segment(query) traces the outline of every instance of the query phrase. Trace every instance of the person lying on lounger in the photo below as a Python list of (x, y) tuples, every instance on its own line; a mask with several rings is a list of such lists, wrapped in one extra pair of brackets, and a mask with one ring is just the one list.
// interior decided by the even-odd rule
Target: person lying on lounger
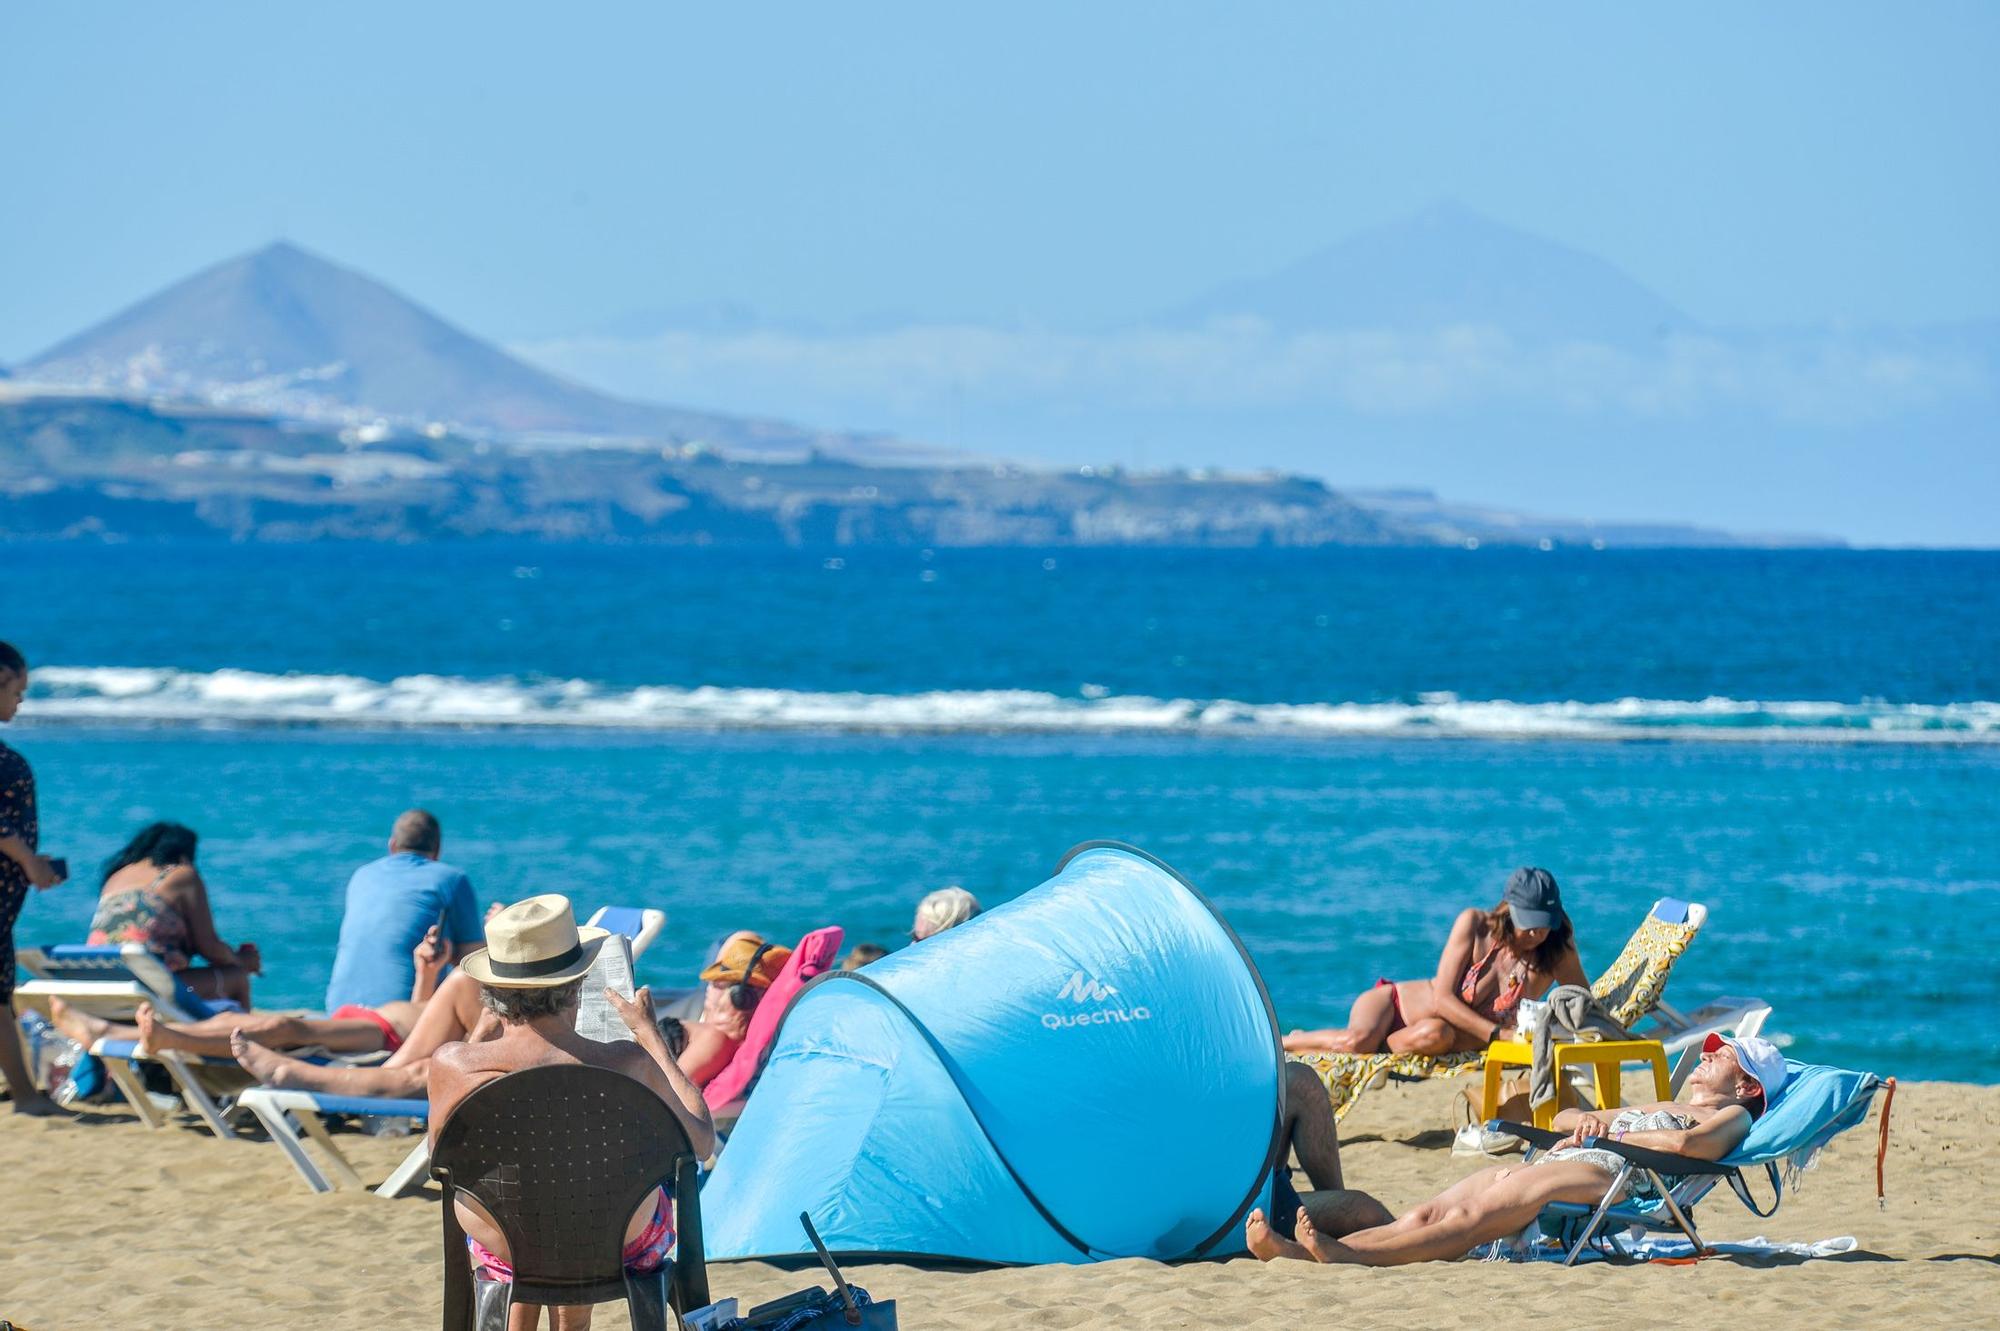
[(1588, 984), (1555, 879), (1544, 869), (1524, 867), (1514, 871), (1501, 902), (1490, 911), (1470, 907), (1458, 916), (1432, 979), (1397, 981), (1381, 979), (1354, 1002), (1346, 1029), (1294, 1030), (1283, 1038), (1283, 1047), (1290, 1053), (1369, 1053), (1382, 1051), (1434, 1055), (1482, 1049), (1512, 1029), (1515, 1011), (1522, 999), (1541, 996), (1554, 984)]
[[(1480, 1245), (1519, 1232), (1552, 1202), (1597, 1204), (1625, 1162), (1615, 1153), (1583, 1145), (1589, 1138), (1607, 1138), (1658, 1151), (1712, 1160), (1725, 1158), (1746, 1138), (1753, 1121), (1785, 1083), (1785, 1058), (1767, 1040), (1710, 1035), (1699, 1066), (1688, 1076), (1679, 1100), (1628, 1107), (1608, 1117), (1599, 1112), (1561, 1111), (1554, 1124), (1570, 1136), (1529, 1163), (1495, 1166), (1473, 1174), (1391, 1222), (1339, 1236), (1324, 1232), (1310, 1206), (1297, 1214), (1295, 1240), (1276, 1234), (1262, 1211), (1252, 1211), (1245, 1227), (1249, 1248), (1263, 1261), (1282, 1257), (1330, 1263), (1390, 1265), (1461, 1258)], [(1649, 1195), (1652, 1181), (1634, 1173), (1627, 1196)]]
[(688, 1025), (686, 1047), (678, 1056), (679, 1065), (698, 1088), (705, 1086), (727, 1067), (747, 1034), (750, 1019), (765, 992), (783, 969), (792, 949), (767, 943), (758, 933), (740, 930), (727, 938), (713, 962), (699, 973), (705, 986), (701, 1019)]
[[(481, 1006), (479, 985), (460, 968), (441, 982), (404, 1039), (381, 1064), (361, 1067), (319, 1064), (277, 1052), (238, 1030), (228, 1036), (228, 1053), (263, 1085), (349, 1096), (391, 1098), (423, 1098), (427, 1093), (430, 1062), (440, 1047), (455, 1041), (481, 1041), (498, 1035), (498, 1021)], [(656, 1025), (669, 1050), (677, 1055), (686, 1045), (687, 1033), (679, 1021), (658, 1018)], [(418, 986), (423, 988), (425, 959), (420, 958)], [(429, 963), (443, 966), (435, 953)]]
[[(111, 1022), (76, 1010), (59, 999), (51, 1000), (51, 1019), (58, 1029), (88, 1048), (99, 1037), (135, 1041), (143, 1056), (169, 1050), (222, 1058), (234, 1057), (232, 1041), (236, 1036), (270, 1051), (315, 1047), (338, 1053), (397, 1052), (413, 1033), (439, 989), (439, 978), (451, 956), (434, 925), (414, 950), (415, 977), (410, 998), (369, 1008), (347, 1005), (327, 1017), (306, 1017), (268, 1012), (225, 1012), (191, 1022), (172, 1023), (160, 1017), (150, 1003), (139, 1004), (134, 1024)], [(464, 1029), (448, 1024), (477, 1016), (476, 998), (470, 985), (452, 986), (445, 981), (453, 1014), (445, 1029)]]
[[(459, 970), (477, 982), (479, 1002), (498, 1027), (489, 1040), (444, 1044), (430, 1061), (431, 1138), (433, 1142), (456, 1106), (477, 1087), (512, 1072), (549, 1065), (582, 1064), (614, 1070), (653, 1089), (680, 1121), (696, 1154), (704, 1158), (715, 1152), (715, 1129), (700, 1091), (684, 1074), (661, 1036), (649, 989), (642, 988), (629, 1000), (608, 989), (606, 995), (632, 1032), (633, 1040), (601, 1043), (576, 1034), (574, 1026), (582, 985), (607, 932), (577, 927), (568, 899), (551, 893), (514, 904), (487, 923), (488, 949), (466, 958)], [(670, 1259), (675, 1240), (673, 1199), (662, 1188), (644, 1199), (628, 1223), (623, 1263), (635, 1272), (656, 1270)], [(476, 1202), (461, 1192), (456, 1203), (471, 1263), (486, 1278), (512, 1280), (506, 1239), (495, 1220)], [(590, 1323), (588, 1304), (553, 1309), (551, 1323), (563, 1331), (583, 1331)], [(515, 1303), (508, 1318), (511, 1331), (537, 1326), (541, 1306)]]

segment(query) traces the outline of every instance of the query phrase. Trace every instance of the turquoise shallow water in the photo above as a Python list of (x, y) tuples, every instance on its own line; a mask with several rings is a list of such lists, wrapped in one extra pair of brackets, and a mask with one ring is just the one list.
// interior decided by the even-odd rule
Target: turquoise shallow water
[[(733, 926), (792, 936), (831, 921), (858, 938), (895, 944), (920, 893), (953, 880), (994, 902), (1036, 885), (1075, 841), (1124, 839), (1166, 858), (1216, 899), (1249, 945), (1288, 1025), (1337, 1022), (1355, 992), (1381, 974), (1427, 974), (1454, 910), (1492, 901), (1513, 864), (1539, 862), (1557, 872), (1580, 928), (1587, 966), (1605, 964), (1657, 895), (1685, 895), (1710, 904), (1713, 920), (1676, 972), (1669, 996), (1689, 1003), (1721, 991), (1764, 995), (1794, 1055), (1909, 1076), (1995, 1081), (1980, 1032), (2000, 997), (1992, 940), (2000, 934), (2000, 750), (1986, 746), (1396, 741), (1283, 742), (1190, 736), (701, 734), (126, 730), (20, 725), (7, 732), (41, 777), (47, 848), (88, 867), (146, 818), (178, 817), (203, 831), (203, 861), (226, 936), (257, 939), (271, 965), (259, 1002), (314, 1005), (324, 988), (345, 873), (376, 852), (397, 809), (421, 801), (444, 818), (448, 857), (468, 868), (485, 900), (562, 889), (583, 903), (642, 902), (667, 908), (674, 922), (643, 968), (655, 983), (686, 983), (707, 940)], [(35, 897), (18, 931), (23, 942), (76, 938), (91, 909), (87, 881)]]
[[(1715, 912), (1669, 991), (1686, 1004), (1726, 991), (1766, 996), (1796, 1053), (1904, 1075), (1993, 1080), (1984, 1026), (2000, 1001), (2000, 553), (1679, 551), (696, 551), (508, 546), (110, 547), (8, 544), (0, 628), (37, 666), (24, 721), (5, 732), (38, 767), (48, 846), (87, 871), (147, 818), (196, 825), (226, 932), (264, 945), (266, 1001), (310, 1005), (322, 995), (345, 875), (378, 850), (398, 809), (422, 801), (444, 816), (448, 849), (492, 900), (543, 890), (667, 907), (676, 924), (647, 963), (654, 980), (686, 983), (707, 940), (736, 925), (792, 936), (828, 922), (893, 943), (921, 892), (954, 880), (995, 901), (1036, 885), (1076, 841), (1122, 838), (1168, 859), (1218, 900), (1253, 950), (1288, 1024), (1333, 1023), (1376, 975), (1427, 975), (1455, 910), (1493, 902), (1513, 865), (1536, 861), (1559, 875), (1581, 927), (1586, 963), (1605, 964), (1658, 895), (1691, 895)], [(32, 903), (24, 939), (75, 938), (90, 911), (87, 879)]]

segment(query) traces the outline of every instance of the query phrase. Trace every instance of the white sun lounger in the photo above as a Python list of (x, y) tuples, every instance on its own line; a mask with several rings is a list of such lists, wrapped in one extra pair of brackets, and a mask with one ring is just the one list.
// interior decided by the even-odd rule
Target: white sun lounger
[[(20, 949), (19, 962), (32, 978), (16, 988), (18, 998), (61, 998), (80, 1012), (128, 1023), (141, 1002), (150, 1002), (163, 1019), (183, 1024), (233, 1008), (200, 998), (141, 943), (72, 944)], [(108, 1075), (143, 1123), (152, 1128), (165, 1127), (170, 1115), (146, 1090), (134, 1063), (153, 1062), (165, 1068), (184, 1104), (219, 1138), (236, 1136), (229, 1120), (234, 1110), (224, 1108), (202, 1074), (234, 1081), (242, 1072), (234, 1060), (164, 1050), (143, 1056), (134, 1041), (99, 1039), (88, 1052), (103, 1061)], [(663, 931), (667, 916), (659, 910), (628, 907), (603, 907), (588, 922), (628, 938), (635, 958)]]
[[(166, 1021), (191, 1022), (227, 1009), (197, 996), (141, 943), (64, 945), (21, 949), (19, 962), (32, 978), (17, 987), (17, 997), (46, 1001), (57, 997), (83, 1012), (113, 1020), (130, 1021), (140, 1003), (149, 1002)], [(87, 1051), (103, 1061), (108, 1075), (147, 1127), (164, 1127), (168, 1115), (145, 1089), (133, 1063), (150, 1060), (165, 1068), (186, 1105), (219, 1137), (234, 1136), (219, 1105), (202, 1081), (201, 1068), (241, 1073), (235, 1062), (167, 1051), (141, 1056), (134, 1041), (100, 1039)]]
[[(314, 1192), (323, 1193), (342, 1187), (363, 1190), (365, 1183), (325, 1127), (326, 1116), (348, 1114), (374, 1118), (408, 1118), (428, 1126), (428, 1100), (345, 1096), (259, 1086), (242, 1092), (235, 1104), (254, 1115)], [(415, 1146), (384, 1182), (374, 1190), (377, 1196), (391, 1198), (424, 1177), (428, 1162), (428, 1138), (420, 1135)], [(309, 1136), (327, 1158), (325, 1171), (305, 1149), (304, 1138)]]

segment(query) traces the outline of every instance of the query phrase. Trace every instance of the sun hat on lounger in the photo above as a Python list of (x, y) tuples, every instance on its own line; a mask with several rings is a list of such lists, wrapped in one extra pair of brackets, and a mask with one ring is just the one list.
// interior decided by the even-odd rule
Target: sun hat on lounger
[(570, 901), (560, 894), (544, 894), (518, 902), (493, 916), (486, 924), (487, 948), (464, 958), (459, 967), (482, 985), (495, 988), (550, 988), (579, 979), (589, 971), (609, 932), (603, 928), (577, 927)]

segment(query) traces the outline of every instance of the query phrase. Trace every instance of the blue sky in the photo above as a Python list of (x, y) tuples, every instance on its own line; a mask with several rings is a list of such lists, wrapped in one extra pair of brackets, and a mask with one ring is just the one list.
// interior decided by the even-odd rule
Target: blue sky
[[(2000, 317), (2000, 7), (1981, 5), (1536, 6), (1012, 5), (716, 7), (470, 5), (11, 7), (0, 20), (0, 110), (12, 205), (0, 210), (0, 362), (18, 359), (214, 259), (284, 236), (380, 277), (464, 325), (627, 391), (694, 390), (683, 378), (564, 348), (647, 311), (729, 302), (786, 325), (843, 329), (965, 324), (1091, 329), (1128, 322), (1445, 198), (1610, 260), (1699, 320), (1726, 325), (1909, 325)], [(970, 445), (1008, 446), (970, 422), (885, 408), (852, 425), (912, 426)]]

